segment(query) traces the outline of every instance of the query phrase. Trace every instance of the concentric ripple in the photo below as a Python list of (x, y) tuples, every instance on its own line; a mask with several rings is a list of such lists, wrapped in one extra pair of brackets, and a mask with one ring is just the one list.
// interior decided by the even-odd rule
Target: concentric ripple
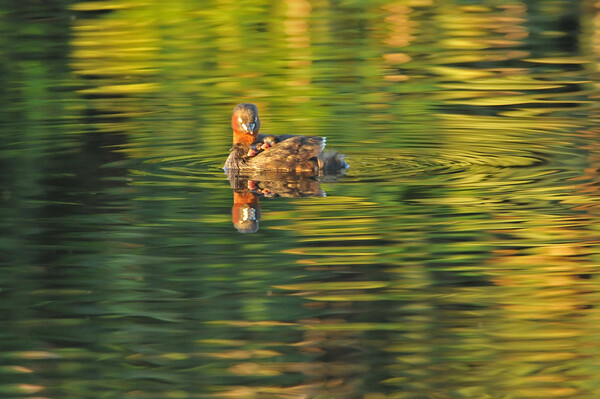
[(506, 174), (506, 169), (541, 166), (548, 160), (544, 155), (531, 152), (499, 155), (480, 152), (455, 150), (444, 150), (444, 154), (421, 149), (411, 154), (407, 151), (393, 155), (381, 156), (373, 156), (373, 154), (362, 156), (350, 156), (348, 160), (351, 166), (348, 173), (349, 177), (358, 181), (367, 182), (392, 181), (398, 178), (424, 176), (437, 176), (451, 174), (463, 174), (472, 168), (485, 169), (491, 173), (502, 170)]
[[(348, 153), (346, 158), (350, 166), (343, 179), (347, 182), (393, 182), (398, 179), (422, 176), (432, 177), (448, 175), (464, 176), (470, 170), (485, 171), (490, 174), (501, 173), (505, 176), (524, 168), (540, 167), (548, 162), (549, 157), (545, 153), (530, 151), (520, 151), (508, 154), (497, 154), (457, 149), (419, 149), (388, 151), (386, 155), (376, 155), (375, 151), (360, 154)], [(222, 168), (227, 153), (208, 156), (203, 156), (196, 154), (188, 154), (163, 158), (146, 159), (138, 168), (143, 169), (143, 174), (169, 180), (192, 179), (210, 184), (225, 179)]]

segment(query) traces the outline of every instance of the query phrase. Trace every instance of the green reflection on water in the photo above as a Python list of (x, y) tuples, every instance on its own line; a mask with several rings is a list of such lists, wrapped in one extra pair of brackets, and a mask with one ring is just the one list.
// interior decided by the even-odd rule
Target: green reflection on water
[[(597, 70), (598, 39), (595, 2), (333, 1), (290, 0), (285, 2), (57, 2), (51, 6), (2, 5), (1, 119), (3, 249), (5, 272), (0, 280), (4, 324), (0, 392), (7, 397), (235, 397), (278, 398), (567, 397), (598, 397), (597, 351), (598, 189)], [(347, 153), (351, 167), (344, 178), (319, 181), (327, 197), (260, 198), (263, 215), (258, 233), (240, 236), (231, 224), (232, 188), (220, 169), (231, 145), (230, 114), (235, 103), (248, 100), (259, 105), (264, 132), (327, 135), (329, 146)]]

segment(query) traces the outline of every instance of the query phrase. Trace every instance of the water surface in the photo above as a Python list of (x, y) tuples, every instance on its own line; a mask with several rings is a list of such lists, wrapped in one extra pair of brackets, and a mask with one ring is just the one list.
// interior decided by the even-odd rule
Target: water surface
[[(1, 397), (62, 398), (592, 398), (600, 395), (598, 363), (599, 239), (598, 173), (600, 158), (597, 99), (600, 34), (596, 1), (284, 1), (205, 1), (134, 2), (114, 1), (7, 4), (0, 6), (1, 54), (0, 134), (2, 239), (0, 381)], [(238, 102), (253, 102), (259, 107), (263, 132), (327, 136), (328, 147), (344, 152), (351, 166), (346, 175), (282, 184), (275, 177), (272, 184), (320, 195), (259, 195), (262, 214), (257, 233), (240, 235), (231, 222), (234, 189), (221, 168), (231, 145), (230, 114)]]

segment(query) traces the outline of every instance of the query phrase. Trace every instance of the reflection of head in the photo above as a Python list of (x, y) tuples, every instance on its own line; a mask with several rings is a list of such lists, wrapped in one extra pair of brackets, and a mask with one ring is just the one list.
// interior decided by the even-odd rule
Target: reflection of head
[(232, 221), (235, 228), (241, 233), (253, 233), (258, 231), (259, 227), (259, 223), (261, 216), (261, 209), (258, 197), (250, 192), (246, 192), (242, 193), (234, 192), (234, 204), (232, 208)]

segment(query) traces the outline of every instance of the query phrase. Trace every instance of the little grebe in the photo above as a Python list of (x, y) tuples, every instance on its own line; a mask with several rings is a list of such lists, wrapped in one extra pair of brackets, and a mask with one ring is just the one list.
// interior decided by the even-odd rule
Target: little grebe
[(223, 167), (228, 171), (255, 171), (259, 170), (285, 172), (310, 173), (332, 173), (348, 168), (348, 164), (344, 160), (344, 155), (333, 151), (324, 152), (325, 138), (316, 136), (291, 135), (287, 134), (278, 136), (258, 134), (260, 127), (260, 121), (257, 108), (254, 104), (242, 103), (234, 108), (232, 118), (233, 140), (233, 148)]

